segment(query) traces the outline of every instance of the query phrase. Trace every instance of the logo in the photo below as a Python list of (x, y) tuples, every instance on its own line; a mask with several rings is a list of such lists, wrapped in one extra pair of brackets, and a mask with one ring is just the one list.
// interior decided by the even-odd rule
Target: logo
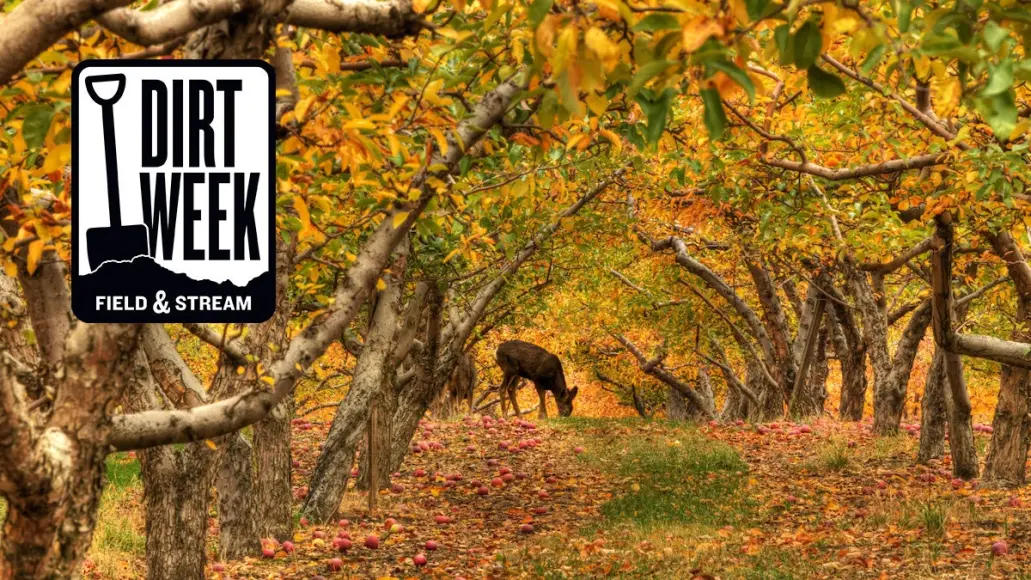
[(259, 322), (270, 318), (275, 308), (275, 218), (274, 81), (272, 68), (262, 61), (100, 60), (84, 62), (74, 69), (72, 85), (72, 303), (74, 315), (86, 322), (164, 323), (169, 322)]

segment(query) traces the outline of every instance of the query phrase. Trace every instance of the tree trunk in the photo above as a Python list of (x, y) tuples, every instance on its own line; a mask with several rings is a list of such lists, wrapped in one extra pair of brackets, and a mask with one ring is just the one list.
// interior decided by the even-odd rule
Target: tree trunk
[(146, 551), (147, 573), (149, 578), (176, 580), (192, 580), (203, 578), (206, 554), (205, 539), (207, 526), (210, 483), (208, 458), (203, 457), (211, 452), (204, 443), (196, 442), (179, 449), (167, 446), (144, 450), (139, 453), (143, 482), (146, 513)]
[[(1031, 439), (1031, 372), (1024, 368), (1003, 364), (1000, 380), (1000, 390), (993, 425), (993, 434), (986, 462), (984, 477), (985, 481), (1004, 486), (1023, 486), (1025, 481), (1028, 450)], [(1017, 290), (1016, 327), (1012, 333), (1013, 340), (1031, 344), (1031, 269), (1011, 236), (1003, 231), (1002, 233), (988, 236), (996, 252), (1004, 261)]]
[(828, 334), (826, 325), (818, 332), (812, 361), (807, 373), (807, 377), (801, 384), (800, 392), (796, 393), (792, 400), (791, 413), (793, 417), (799, 418), (819, 416), (823, 414), (827, 393), (826, 382), (829, 372), (826, 349)]
[(292, 530), (291, 438), (290, 421), (293, 414), (293, 399), (289, 396), (270, 412), (268, 416), (254, 426), (254, 451), (256, 462), (256, 526), (260, 538), (275, 538), (280, 541), (290, 540), (293, 535)]
[(225, 438), (222, 444), (225, 448), (218, 470), (216, 484), (218, 495), (218, 504), (220, 539), (219, 557), (223, 560), (239, 559), (248, 556), (254, 556), (260, 553), (260, 538), (258, 534), (253, 487), (253, 453), (251, 443), (247, 441), (241, 433), (236, 433)]
[(687, 402), (677, 389), (668, 385), (666, 412), (667, 419), (671, 421), (684, 421), (688, 420), (688, 407)]
[(839, 418), (845, 421), (861, 421), (863, 416), (867, 388), (866, 369), (866, 348), (854, 317), (847, 307), (843, 304), (843, 299), (830, 284), (830, 276), (822, 275), (820, 281), (821, 287), (831, 295), (828, 305), (830, 338), (833, 342), (835, 353), (838, 357), (842, 380), (839, 407)]
[[(311, 479), (308, 496), (302, 511), (315, 522), (328, 522), (335, 518), (348, 483), (357, 447), (364, 433), (371, 406), (397, 370), (392, 363), (401, 304), (401, 281), (387, 275), (387, 287), (381, 294), (370, 314), (370, 329), (354, 370), (351, 388), (339, 406)], [(400, 259), (406, 254), (402, 243), (395, 266), (398, 272), (403, 272), (404, 266)]]
[(0, 578), (54, 579), (79, 577), (82, 563), (91, 541), (102, 491), (107, 449), (97, 449), (56, 429), (50, 429), (42, 435), (45, 452), (40, 464), (34, 465), (35, 473), (43, 476), (32, 492), (8, 496), (7, 512), (0, 543)]
[[(798, 372), (788, 329), (787, 319), (777, 292), (777, 288), (763, 264), (753, 260), (745, 260), (756, 288), (763, 312), (764, 325), (773, 344), (776, 361), (776, 378), (784, 390), (782, 400), (791, 395), (790, 390), (795, 383)], [(783, 407), (778, 414), (783, 413)]]
[(946, 401), (947, 397), (944, 350), (936, 346), (931, 366), (928, 372), (921, 404), (921, 430), (917, 462), (924, 463), (943, 457), (945, 449), (945, 439), (947, 406)]

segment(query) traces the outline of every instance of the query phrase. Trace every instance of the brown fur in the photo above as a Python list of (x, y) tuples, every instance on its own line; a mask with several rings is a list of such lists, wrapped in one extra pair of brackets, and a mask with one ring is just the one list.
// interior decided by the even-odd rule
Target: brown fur
[(516, 398), (516, 393), (521, 378), (526, 378), (534, 383), (539, 397), (539, 417), (547, 418), (545, 392), (550, 391), (554, 395), (560, 416), (570, 416), (573, 410), (572, 403), (578, 392), (578, 388), (567, 389), (562, 364), (558, 357), (542, 348), (524, 341), (513, 340), (502, 343), (496, 351), (496, 360), (505, 375), (500, 386), (502, 415), (507, 415), (507, 403), (511, 402), (517, 416), (521, 415)]

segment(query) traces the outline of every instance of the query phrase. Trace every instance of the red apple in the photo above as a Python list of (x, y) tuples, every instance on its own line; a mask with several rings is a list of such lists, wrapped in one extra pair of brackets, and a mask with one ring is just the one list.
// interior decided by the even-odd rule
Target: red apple
[(414, 476), (417, 477), (422, 477), (426, 476), (427, 472), (425, 470), (421, 469), (417, 469), (415, 470), (414, 471)]
[(1022, 507), (1022, 501), (1020, 497), (1014, 496), (1010, 496), (1008, 500), (1008, 506), (1017, 508)]
[(451, 522), (451, 517), (444, 515), (437, 515), (433, 517), (437, 524), (447, 524)]
[(887, 488), (887, 484), (886, 482), (882, 480), (878, 480), (877, 483), (877, 488), (882, 490)]
[(215, 562), (217, 563), (212, 564), (211, 568), (213, 572), (222, 572), (225, 570), (225, 566), (221, 563)]
[(541, 489), (543, 490), (539, 490), (538, 494), (538, 498), (545, 499), (549, 498), (549, 493), (545, 490)]
[(522, 525), (521, 525), (519, 529), (520, 533), (527, 534), (533, 533), (534, 531), (534, 526), (531, 524), (527, 523)]
[(548, 512), (548, 507), (544, 506), (539, 506), (534, 508), (534, 513), (539, 514), (543, 514)]
[(301, 526), (308, 526), (309, 522), (308, 518), (302, 516), (299, 521)]
[(991, 551), (994, 556), (1000, 556), (1004, 555), (1008, 553), (1008, 546), (1007, 541), (1001, 540), (994, 542), (991, 546)]
[(480, 486), (477, 490), (477, 494), (481, 496), (485, 496), (489, 494), (489, 489), (485, 486)]
[(331, 571), (339, 571), (343, 568), (343, 563), (340, 558), (333, 558), (328, 561), (328, 566)]
[(324, 539), (325, 537), (325, 533), (321, 530), (315, 530), (312, 535), (314, 539), (315, 538), (320, 539)]
[(425, 549), (430, 551), (434, 551), (438, 549), (439, 545), (436, 541), (432, 540), (428, 540), (425, 545)]
[(379, 538), (375, 534), (371, 534), (366, 537), (364, 542), (364, 546), (369, 549), (379, 549)]
[(956, 478), (955, 478), (951, 480), (951, 485), (954, 490), (958, 490), (962, 488), (964, 484), (964, 481), (960, 479)]
[(404, 527), (401, 523), (397, 523), (391, 526), (389, 531), (392, 533), (403, 533), (404, 531)]
[(270, 547), (267, 547), (262, 550), (262, 554), (264, 558), (271, 559), (275, 558), (275, 549), (274, 549)]
[(507, 473), (502, 476), (502, 481), (507, 483), (515, 480), (515, 476), (511, 473)]
[(417, 554), (413, 559), (414, 565), (421, 567), (427, 565), (427, 557), (423, 554)]
[(491, 481), (491, 485), (498, 488), (503, 487), (504, 483), (502, 479), (500, 478), (493, 478)]
[(579, 446), (574, 448), (574, 453), (578, 455), (583, 453), (585, 452), (585, 448)]
[(338, 525), (345, 528), (349, 526), (350, 524), (349, 520), (345, 519), (341, 519), (340, 521), (339, 519)]
[(294, 553), (295, 549), (294, 544), (290, 541), (283, 541), (282, 546), (283, 550), (288, 554)]
[(398, 523), (396, 519), (392, 518), (387, 518), (384, 523), (384, 529), (388, 530), (394, 525)]

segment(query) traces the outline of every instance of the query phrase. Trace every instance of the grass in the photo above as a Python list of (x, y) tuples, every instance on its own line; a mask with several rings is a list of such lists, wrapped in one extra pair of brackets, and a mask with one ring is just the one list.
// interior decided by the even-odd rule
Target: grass
[(583, 525), (578, 537), (561, 536), (542, 537), (509, 556), (509, 568), (532, 578), (691, 578), (701, 572), (745, 580), (788, 579), (812, 575), (809, 564), (798, 555), (768, 547), (750, 555), (743, 552), (740, 540), (732, 540), (727, 527), (739, 529), (759, 524), (758, 506), (748, 494), (748, 466), (731, 446), (708, 438), (691, 425), (637, 419), (603, 420), (577, 417), (549, 420), (549, 425), (556, 429), (575, 431), (588, 451), (578, 457), (587, 471), (597, 471), (618, 484), (613, 497), (599, 507), (600, 515)]
[(815, 458), (806, 462), (806, 467), (809, 471), (818, 472), (822, 471), (827, 472), (840, 472), (846, 470), (852, 462), (851, 455), (846, 445), (839, 441), (830, 441), (822, 446), (818, 451)]
[(88, 558), (98, 578), (140, 578), (146, 543), (144, 513), (142, 507), (142, 485), (139, 462), (123, 452), (109, 456), (106, 463), (107, 479), (98, 514), (98, 520)]

